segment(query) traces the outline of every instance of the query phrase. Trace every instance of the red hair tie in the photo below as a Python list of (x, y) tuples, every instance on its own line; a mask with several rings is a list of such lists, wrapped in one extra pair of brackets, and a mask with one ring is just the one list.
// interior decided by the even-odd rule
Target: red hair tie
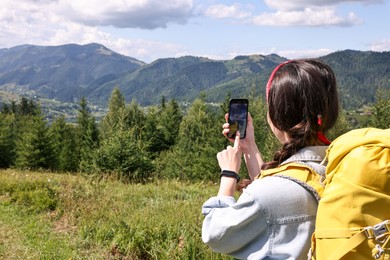
[[(317, 134), (317, 138), (323, 143), (327, 145), (331, 145), (329, 144), (331, 143), (321, 131), (318, 131)], [(322, 126), (322, 117), (323, 116), (319, 115), (317, 117), (317, 122), (319, 126)]]
[(322, 124), (322, 117), (323, 116), (319, 115), (316, 117), (318, 118), (317, 122), (320, 127)]
[(330, 145), (331, 143), (322, 132), (318, 131), (320, 132), (317, 132), (317, 137), (320, 141), (326, 145)]
[(268, 98), (271, 85), (272, 82), (276, 72), (283, 66), (288, 63), (292, 61), (293, 60), (289, 60), (287, 61), (286, 61), (282, 63), (275, 67), (275, 68), (272, 72), (267, 83), (266, 88), (266, 99), (268, 103)]

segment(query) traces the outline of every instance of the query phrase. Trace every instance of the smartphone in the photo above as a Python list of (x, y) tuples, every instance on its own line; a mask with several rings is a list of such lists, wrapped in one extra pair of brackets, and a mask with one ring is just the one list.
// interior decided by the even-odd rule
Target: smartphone
[(228, 122), (230, 126), (230, 130), (228, 134), (226, 135), (230, 138), (235, 138), (237, 130), (239, 130), (240, 134), (240, 139), (241, 139), (245, 138), (246, 132), (247, 122), (248, 110), (248, 106), (249, 104), (248, 99), (231, 99), (229, 102), (229, 111)]

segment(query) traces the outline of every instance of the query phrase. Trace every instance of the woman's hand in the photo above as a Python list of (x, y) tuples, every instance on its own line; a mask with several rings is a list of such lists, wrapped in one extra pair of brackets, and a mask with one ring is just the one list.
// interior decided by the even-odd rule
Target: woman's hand
[[(253, 122), (251, 115), (248, 112), (248, 116), (246, 132), (246, 136), (244, 139), (240, 139), (238, 149), (243, 153), (249, 176), (252, 181), (260, 172), (261, 166), (263, 164), (263, 160), (260, 152), (255, 142)], [(226, 136), (226, 138), (229, 131), (228, 114), (226, 114), (225, 119), (227, 123), (223, 124), (223, 129), (222, 134)], [(236, 141), (234, 139), (228, 138), (232, 142)]]
[(226, 149), (218, 153), (217, 156), (218, 162), (221, 169), (222, 170), (228, 170), (233, 171), (237, 173), (239, 172), (241, 164), (241, 159), (242, 153), (240, 149), (239, 150), (240, 142), (240, 135), (238, 131), (234, 140), (234, 145), (233, 147), (229, 145)]
[[(241, 163), (241, 159), (242, 153), (239, 148), (240, 144), (240, 136), (238, 131), (234, 141), (234, 145), (233, 147), (229, 145), (226, 149), (218, 153), (217, 157), (219, 165), (222, 170), (227, 170), (236, 172), (238, 174), (240, 167)], [(230, 177), (222, 176), (219, 189), (218, 196), (233, 196), (236, 190), (237, 179)]]
[[(245, 138), (240, 140), (239, 147), (240, 150), (244, 153), (248, 153), (248, 151), (251, 147), (256, 146), (255, 141), (254, 132), (253, 121), (251, 116), (249, 112), (248, 114), (247, 125)], [(226, 122), (222, 127), (223, 129), (222, 134), (226, 137), (227, 137), (233, 144), (234, 140), (233, 138), (228, 138), (227, 135), (229, 132), (229, 126), (230, 126), (228, 122), (228, 114), (225, 114), (225, 118)]]

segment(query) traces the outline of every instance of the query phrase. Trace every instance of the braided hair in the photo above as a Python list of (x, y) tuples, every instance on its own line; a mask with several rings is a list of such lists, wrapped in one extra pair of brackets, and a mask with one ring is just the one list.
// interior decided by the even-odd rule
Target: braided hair
[(339, 108), (338, 96), (335, 76), (330, 66), (318, 59), (300, 59), (286, 62), (278, 66), (271, 75), (267, 88), (268, 115), (269, 119), (277, 129), (286, 132), (290, 139), (274, 154), (273, 160), (267, 163), (263, 164), (262, 169), (268, 169), (276, 167), (299, 150), (306, 146), (326, 144), (326, 138), (322, 134), (335, 125), (338, 116)]

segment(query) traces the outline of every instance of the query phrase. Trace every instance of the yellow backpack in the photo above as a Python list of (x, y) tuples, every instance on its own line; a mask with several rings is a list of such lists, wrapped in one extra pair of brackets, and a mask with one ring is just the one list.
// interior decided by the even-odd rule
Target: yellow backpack
[(390, 259), (390, 129), (385, 130), (372, 128), (366, 128), (351, 131), (339, 137), (331, 143), (327, 151), (327, 159), (328, 163), (326, 170), (325, 188), (318, 206), (315, 231), (312, 241), (311, 258), (319, 260), (328, 259), (351, 259), (355, 260), (366, 259)]

